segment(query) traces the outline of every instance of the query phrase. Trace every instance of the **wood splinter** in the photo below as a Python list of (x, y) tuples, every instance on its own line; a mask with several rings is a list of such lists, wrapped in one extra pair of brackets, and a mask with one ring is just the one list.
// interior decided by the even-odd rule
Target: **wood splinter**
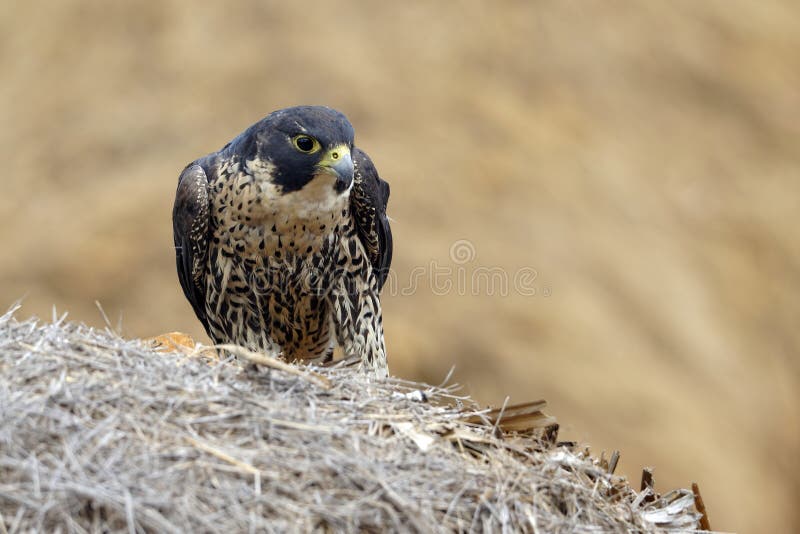
[(650, 494), (642, 500), (643, 502), (648, 503), (655, 501), (657, 497), (654, 489), (653, 468), (649, 467), (645, 467), (642, 472), (641, 487), (640, 491), (650, 490)]
[(712, 530), (710, 524), (704, 502), (700, 493), (699, 487), (697, 483), (693, 481), (692, 485), (692, 489), (694, 496), (695, 507), (701, 515), (700, 522), (700, 528), (703, 530), (710, 531)]
[(608, 474), (614, 474), (616, 468), (620, 457), (620, 452), (617, 450), (613, 451), (608, 463)]

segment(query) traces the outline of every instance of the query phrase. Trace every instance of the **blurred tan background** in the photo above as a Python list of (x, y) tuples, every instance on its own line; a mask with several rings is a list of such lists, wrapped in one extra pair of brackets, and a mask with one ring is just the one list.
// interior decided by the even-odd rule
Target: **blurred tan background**
[[(170, 216), (176, 178), (186, 162), (214, 150), (273, 109), (301, 103), (326, 104), (346, 112), (356, 128), (357, 139), (393, 187), (390, 207), (395, 237), (395, 277), (384, 304), (390, 361), (394, 374), (438, 383), (455, 364), (455, 379), (484, 404), (547, 398), (567, 437), (587, 441), (596, 450), (622, 450), (621, 470), (637, 480), (642, 465), (654, 465), (659, 490), (700, 482), (715, 529), (749, 532), (800, 530), (800, 238), (800, 9), (794, 1), (622, 2), (274, 2), (204, 3), (179, 0), (136, 2), (4, 2), (0, 7), (0, 240), (0, 308), (24, 296), (22, 315), (51, 316), (53, 305), (75, 319), (102, 326), (95, 299), (130, 337), (180, 330), (205, 338), (179, 288), (174, 265)], [(468, 281), (483, 267), (510, 274), (508, 295), (484, 286), (459, 292), (458, 276)], [(451, 290), (423, 275), (414, 291), (402, 291), (418, 273), (450, 268)]]

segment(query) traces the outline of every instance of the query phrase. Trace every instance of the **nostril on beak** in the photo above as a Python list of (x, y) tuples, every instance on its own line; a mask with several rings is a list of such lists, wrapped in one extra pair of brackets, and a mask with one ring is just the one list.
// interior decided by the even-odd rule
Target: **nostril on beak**
[(332, 159), (336, 160), (339, 159), (339, 153), (337, 152), (332, 152), (331, 155)]

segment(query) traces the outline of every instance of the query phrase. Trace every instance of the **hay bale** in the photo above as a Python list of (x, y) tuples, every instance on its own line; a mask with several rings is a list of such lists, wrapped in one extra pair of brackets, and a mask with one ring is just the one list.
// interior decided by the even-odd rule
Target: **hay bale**
[(247, 367), (198, 354), (158, 353), (142, 341), (56, 319), (51, 323), (14, 320), (12, 311), (0, 318), (0, 531), (156, 531), (160, 532), (284, 530), (507, 531), (650, 531), (668, 527), (697, 528), (691, 491), (679, 490), (654, 500), (650, 489), (638, 493), (586, 453), (548, 443), (538, 432), (502, 432), (470, 399), (457, 396), (455, 387), (435, 387), (391, 378), (378, 380), (346, 368), (295, 368), (293, 373), (267, 367)]

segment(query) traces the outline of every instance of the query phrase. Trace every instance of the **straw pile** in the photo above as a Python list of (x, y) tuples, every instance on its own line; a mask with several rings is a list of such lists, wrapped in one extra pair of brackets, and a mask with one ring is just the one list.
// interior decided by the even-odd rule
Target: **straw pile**
[(638, 493), (613, 472), (613, 466), (569, 445), (555, 443), (556, 428), (547, 417), (533, 409), (508, 427), (500, 413), (481, 411), (470, 399), (457, 396), (455, 386), (432, 387), (391, 378), (379, 380), (346, 368), (274, 368), (266, 358), (256, 366), (215, 358), (201, 351), (190, 354), (156, 352), (149, 344), (55, 318), (51, 324), (13, 319), (13, 310), (0, 318), (0, 533), (26, 531), (99, 532), (209, 532), (310, 530), (361, 531), (537, 531), (548, 532), (695, 529), (699, 523), (692, 492), (680, 489), (658, 497), (649, 487)]

